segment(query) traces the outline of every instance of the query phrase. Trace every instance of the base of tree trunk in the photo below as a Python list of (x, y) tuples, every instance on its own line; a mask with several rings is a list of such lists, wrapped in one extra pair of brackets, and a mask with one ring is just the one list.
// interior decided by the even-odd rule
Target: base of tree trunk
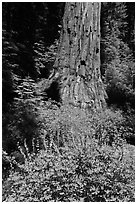
[[(52, 95), (50, 98), (54, 100), (63, 104), (69, 104), (75, 106), (73, 107), (77, 107), (88, 110), (101, 110), (105, 108), (106, 106), (106, 100), (107, 96), (105, 91), (103, 88), (102, 84), (102, 80), (93, 80), (89, 82), (87, 82), (80, 76), (71, 75), (65, 79), (64, 78), (63, 76), (61, 77), (58, 71), (53, 76), (48, 79), (43, 80), (39, 83), (38, 87), (40, 87), (39, 91), (47, 93), (48, 97)], [(54, 87), (54, 90), (52, 89), (54, 83), (58, 87)], [(58, 93), (56, 93), (57, 91), (58, 89)], [(58, 96), (58, 97), (55, 96), (59, 95)], [(103, 96), (105, 95), (106, 97)]]
[[(85, 81), (82, 77), (78, 76), (77, 77), (73, 75), (71, 76), (70, 76), (64, 81), (62, 81), (61, 88), (60, 92), (63, 103), (67, 104), (71, 104), (77, 107), (79, 107), (85, 109), (91, 109), (98, 110), (103, 108), (106, 107), (106, 103), (104, 97), (105, 92), (102, 88), (102, 82), (101, 80), (96, 83), (96, 85), (94, 81), (89, 83), (85, 82)], [(95, 87), (96, 86), (98, 87)]]

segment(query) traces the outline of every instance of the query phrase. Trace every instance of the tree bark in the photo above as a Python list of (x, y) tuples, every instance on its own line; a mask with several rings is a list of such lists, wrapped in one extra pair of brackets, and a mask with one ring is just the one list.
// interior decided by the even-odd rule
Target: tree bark
[(106, 105), (105, 100), (106, 95), (103, 84), (101, 79), (100, 68), (100, 15), (101, 3), (91, 2), (70, 2), (66, 3), (64, 16), (63, 19), (63, 26), (60, 38), (60, 44), (57, 57), (54, 66), (58, 70), (60, 77), (60, 92), (61, 98), (63, 103), (70, 103), (76, 106), (83, 108), (101, 109)]

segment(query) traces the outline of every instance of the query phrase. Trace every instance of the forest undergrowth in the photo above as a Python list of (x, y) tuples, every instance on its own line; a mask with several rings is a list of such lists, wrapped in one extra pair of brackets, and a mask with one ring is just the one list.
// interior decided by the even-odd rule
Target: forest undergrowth
[[(135, 163), (134, 146), (127, 143), (127, 137), (134, 135), (133, 129), (127, 125), (127, 119), (119, 109), (114, 108), (107, 108), (101, 112), (86, 111), (69, 105), (62, 105), (52, 100), (44, 101), (42, 94), (40, 96), (39, 86), (31, 79), (27, 77), (20, 85), (18, 89), (19, 99), (15, 97), (13, 110), (5, 119), (6, 128), (4, 128), (5, 132), (3, 144), (5, 149), (13, 146), (14, 152), (11, 148), (10, 154), (3, 150), (3, 201), (10, 202), (29, 202), (33, 201), (38, 202), (55, 201), (70, 202), (74, 201), (93, 202), (133, 202), (135, 198), (135, 188), (134, 184), (135, 178)], [(10, 117), (10, 123), (6, 122)], [(16, 144), (16, 151), (14, 146)]]

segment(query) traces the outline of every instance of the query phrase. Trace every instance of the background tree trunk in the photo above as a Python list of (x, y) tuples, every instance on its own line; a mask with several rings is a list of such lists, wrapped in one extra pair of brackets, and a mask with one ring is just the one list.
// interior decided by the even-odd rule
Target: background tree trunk
[(89, 2), (79, 3), (70, 2), (66, 3), (64, 16), (63, 21), (63, 28), (61, 34), (60, 40), (60, 44), (57, 57), (54, 65), (58, 70), (61, 76), (60, 83), (60, 93), (63, 103), (70, 103), (76, 106), (80, 106), (82, 108), (88, 108), (99, 109), (105, 106), (105, 93), (101, 78), (100, 71), (100, 15), (101, 3), (93, 3)]

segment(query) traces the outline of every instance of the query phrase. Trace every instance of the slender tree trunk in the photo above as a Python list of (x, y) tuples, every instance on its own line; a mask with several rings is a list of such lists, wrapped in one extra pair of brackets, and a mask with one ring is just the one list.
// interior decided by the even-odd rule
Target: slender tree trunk
[(63, 28), (61, 34), (60, 40), (60, 44), (57, 57), (54, 65), (60, 74), (60, 93), (63, 103), (70, 103), (75, 106), (79, 106), (83, 108), (88, 108), (99, 109), (105, 106), (105, 93), (101, 78), (100, 71), (100, 15), (101, 3), (78, 2), (80, 3), (68, 2), (70, 3), (66, 3), (64, 16), (63, 21)]

